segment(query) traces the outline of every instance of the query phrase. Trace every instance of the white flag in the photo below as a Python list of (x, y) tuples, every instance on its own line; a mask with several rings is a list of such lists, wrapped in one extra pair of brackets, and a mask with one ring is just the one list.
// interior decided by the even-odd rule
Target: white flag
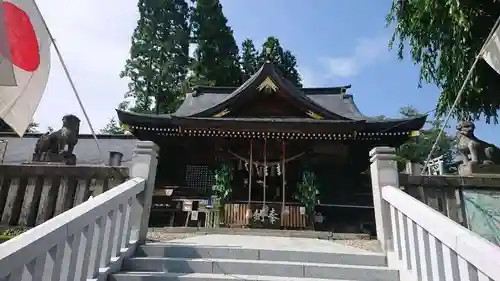
[[(17, 86), (15, 78), (13, 66), (11, 62), (11, 55), (10, 46), (7, 33), (6, 24), (0, 24), (0, 86)], [(4, 17), (4, 13), (2, 8), (3, 4), (2, 5), (3, 0), (0, 0), (0, 18), (3, 22)]]
[[(0, 118), (4, 120), (19, 136), (23, 136), (30, 123), (43, 95), (48, 79), (50, 67), (50, 36), (44, 24), (42, 17), (33, 0), (0, 0), (0, 10), (4, 20), (0, 22), (0, 33), (3, 28), (7, 40), (0, 40), (8, 43), (8, 49), (11, 53), (5, 53), (5, 48), (0, 48), (0, 56), (9, 61), (12, 68), (15, 81), (11, 86), (0, 85)], [(8, 72), (9, 67), (5, 67), (4, 71)], [(8, 81), (7, 77), (0, 80)]]
[(482, 58), (498, 73), (500, 74), (500, 25), (494, 32), (489, 40), (485, 45), (485, 47), (482, 54)]

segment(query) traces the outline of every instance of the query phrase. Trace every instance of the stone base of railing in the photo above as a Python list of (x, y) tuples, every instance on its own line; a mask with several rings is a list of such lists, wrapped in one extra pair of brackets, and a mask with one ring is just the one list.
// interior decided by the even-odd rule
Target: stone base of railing
[(80, 165), (70, 166), (59, 163), (33, 163), (18, 165), (0, 165), (0, 225), (21, 226), (34, 227), (86, 201), (90, 196), (94, 197), (112, 188), (125, 181), (129, 172), (127, 167), (112, 167), (88, 165)]
[(459, 174), (462, 176), (470, 176), (491, 177), (500, 177), (500, 165), (494, 164), (475, 164), (469, 163), (471, 164), (464, 165), (460, 165), (459, 168)]

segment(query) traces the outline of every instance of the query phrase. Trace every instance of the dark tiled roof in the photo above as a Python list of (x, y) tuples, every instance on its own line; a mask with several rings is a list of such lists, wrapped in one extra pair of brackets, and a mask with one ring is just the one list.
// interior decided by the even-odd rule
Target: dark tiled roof
[[(307, 97), (330, 112), (339, 115), (348, 119), (359, 120), (365, 120), (370, 119), (361, 113), (354, 102), (352, 95), (336, 93), (340, 91), (340, 88), (308, 88), (306, 89), (302, 89)], [(192, 116), (211, 108), (225, 101), (231, 93), (229, 92), (225, 92), (215, 87), (211, 89), (207, 87), (195, 92), (187, 94), (184, 101), (177, 111), (173, 114), (174, 116), (185, 117)], [(223, 88), (226, 89), (235, 89), (233, 88)]]
[[(175, 128), (185, 126), (202, 126), (214, 126), (214, 121), (218, 121), (227, 128), (240, 125), (244, 127), (253, 122), (253, 127), (260, 128), (257, 123), (265, 123), (269, 125), (266, 129), (278, 128), (295, 123), (308, 124), (310, 130), (330, 128), (334, 131), (350, 125), (352, 129), (370, 132), (396, 132), (416, 130), (421, 129), (425, 122), (426, 116), (409, 119), (380, 120), (363, 115), (355, 104), (352, 95), (346, 94), (346, 89), (350, 88), (350, 85), (327, 88), (297, 88), (282, 76), (280, 71), (271, 63), (265, 63), (255, 74), (239, 87), (197, 87), (194, 92), (187, 94), (184, 101), (177, 111), (170, 115), (139, 114), (117, 110), (120, 121), (125, 124), (147, 128), (153, 127), (162, 128)], [(269, 77), (278, 89), (282, 89), (283, 97), (305, 112), (307, 111), (321, 115), (324, 119), (320, 121), (309, 118), (300, 118), (296, 120), (283, 118), (222, 118), (218, 116), (216, 120), (212, 120), (213, 116), (232, 107), (243, 106), (253, 98), (259, 85)], [(346, 121), (337, 124), (333, 127), (325, 123), (338, 121)]]
[(266, 77), (270, 77), (275, 83), (287, 93), (290, 99), (328, 118), (341, 119), (363, 120), (367, 119), (357, 109), (352, 100), (352, 96), (344, 95), (345, 91), (350, 85), (341, 87), (327, 88), (297, 88), (289, 81), (285, 79), (279, 70), (273, 64), (268, 62), (262, 65), (263, 66), (238, 88), (228, 87), (199, 87), (193, 93), (187, 94), (183, 103), (180, 107), (173, 115), (180, 117), (208, 117), (221, 110), (228, 105), (255, 93), (255, 89)]

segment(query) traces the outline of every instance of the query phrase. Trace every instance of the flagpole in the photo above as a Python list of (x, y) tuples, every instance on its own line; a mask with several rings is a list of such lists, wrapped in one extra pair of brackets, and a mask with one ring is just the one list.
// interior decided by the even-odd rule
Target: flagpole
[(74, 94), (77, 100), (87, 122), (97, 146), (102, 162), (105, 163), (106, 159), (103, 154), (97, 137), (94, 129), (92, 125), (89, 117), (84, 107), (83, 103), (77, 90), (74, 82), (70, 75), (69, 71), (60, 51), (52, 34), (35, 0), (33, 0), (34, 5), (37, 10), (50, 38), (60, 62), (62, 66), (66, 76), (70, 84)]
[(479, 60), (483, 54), (485, 48), (488, 43), (498, 27), (500, 23), (500, 15), (496, 21), (488, 36), (477, 55), (472, 65), (467, 74), (466, 78), (465, 78), (455, 100), (446, 117), (439, 132), (428, 156), (421, 171), (422, 176), (428, 169), (428, 164), (431, 159), (433, 153), (436, 148), (439, 141), (450, 118), (452, 114), (454, 109), (458, 103), (459, 100), (464, 91), (465, 87), (469, 81), (476, 66)]

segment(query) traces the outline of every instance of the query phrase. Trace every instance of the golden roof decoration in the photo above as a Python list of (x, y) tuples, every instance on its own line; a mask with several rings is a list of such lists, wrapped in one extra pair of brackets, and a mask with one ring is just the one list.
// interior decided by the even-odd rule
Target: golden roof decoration
[(267, 76), (263, 81), (257, 88), (259, 91), (263, 91), (263, 90), (268, 93), (275, 92), (279, 89), (278, 87), (271, 78), (272, 77)]

